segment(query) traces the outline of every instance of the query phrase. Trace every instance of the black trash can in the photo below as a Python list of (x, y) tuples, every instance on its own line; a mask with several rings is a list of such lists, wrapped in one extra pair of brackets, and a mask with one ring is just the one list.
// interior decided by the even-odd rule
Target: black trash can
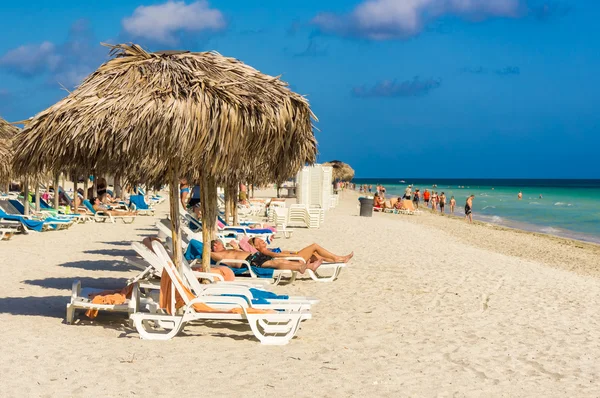
[(360, 216), (365, 217), (372, 217), (373, 211), (374, 200), (373, 198), (369, 198), (363, 197), (364, 198), (359, 198), (360, 204)]

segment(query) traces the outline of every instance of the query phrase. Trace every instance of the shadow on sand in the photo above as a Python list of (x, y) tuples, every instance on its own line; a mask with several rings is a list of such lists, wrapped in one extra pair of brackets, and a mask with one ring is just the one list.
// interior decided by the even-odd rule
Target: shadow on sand
[(56, 277), (54, 278), (50, 278), (31, 280), (26, 280), (22, 282), (29, 285), (38, 286), (46, 288), (66, 290), (71, 290), (73, 282), (77, 280), (81, 281), (82, 288), (86, 288), (111, 289), (122, 289), (127, 283), (127, 278), (98, 278), (84, 277), (80, 278), (66, 277)]
[(81, 261), (76, 261), (59, 264), (60, 266), (70, 268), (78, 268), (93, 271), (111, 271), (126, 272), (138, 269), (122, 261), (118, 260), (83, 260)]
[(134, 250), (114, 249), (99, 249), (95, 250), (87, 250), (82, 253), (91, 254), (97, 254), (111, 256), (119, 257), (130, 256), (136, 256), (136, 252)]
[(127, 247), (131, 246), (132, 241), (111, 241), (109, 242), (100, 242), (98, 243), (104, 244), (118, 246), (122, 246)]

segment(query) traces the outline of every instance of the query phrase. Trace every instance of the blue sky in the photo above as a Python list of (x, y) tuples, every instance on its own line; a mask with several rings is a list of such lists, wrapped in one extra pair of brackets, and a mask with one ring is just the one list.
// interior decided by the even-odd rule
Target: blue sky
[(528, 0), (465, 0), (267, 1), (122, 1), (116, 2), (31, 0), (27, 2), (3, 2), (0, 49), (0, 115), (10, 121), (25, 119), (53, 104), (108, 58), (100, 42), (136, 42), (151, 50), (171, 49), (212, 50), (237, 58), (268, 74), (278, 75), (291, 84), (292, 89), (308, 97), (318, 118), (319, 161), (338, 159), (350, 163), (361, 177), (463, 177), (600, 178), (596, 152), (600, 144), (600, 73), (600, 28), (597, 23), (600, 3), (592, 1)]

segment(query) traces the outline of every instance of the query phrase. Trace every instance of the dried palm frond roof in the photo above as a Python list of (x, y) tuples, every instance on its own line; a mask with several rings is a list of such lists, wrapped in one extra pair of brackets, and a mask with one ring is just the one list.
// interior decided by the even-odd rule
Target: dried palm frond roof
[(12, 139), (19, 129), (5, 121), (4, 119), (0, 118), (0, 181), (3, 181), (9, 178), (10, 173), (11, 169), (12, 160), (11, 143)]
[(250, 169), (261, 163), (268, 164), (271, 179), (285, 178), (294, 173), (307, 162), (315, 162), (316, 146), (311, 119), (316, 119), (304, 97), (291, 91), (279, 78), (265, 75), (238, 60), (212, 52), (165, 52), (151, 53), (134, 44), (110, 46), (113, 58), (102, 65), (65, 98), (37, 115), (25, 125), (14, 145), (15, 153), (14, 168), (20, 172), (36, 172), (69, 168), (106, 170), (126, 168), (133, 163), (140, 163), (139, 171), (152, 178), (162, 174), (169, 164), (178, 164), (181, 170), (198, 168), (212, 176), (222, 175), (225, 171)]
[(355, 174), (354, 169), (347, 164), (343, 162), (337, 160), (333, 160), (322, 165), (332, 166), (333, 170), (333, 179), (336, 180), (349, 181), (353, 179)]

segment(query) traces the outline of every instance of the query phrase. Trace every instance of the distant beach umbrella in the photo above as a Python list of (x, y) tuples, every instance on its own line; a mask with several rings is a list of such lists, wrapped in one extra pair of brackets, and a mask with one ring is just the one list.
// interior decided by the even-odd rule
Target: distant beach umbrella
[[(314, 162), (316, 155), (316, 142), (312, 129), (313, 114), (306, 98), (289, 90), (279, 78), (266, 75), (239, 61), (213, 52), (194, 53), (185, 51), (149, 52), (134, 44), (110, 46), (113, 58), (102, 65), (65, 98), (37, 115), (25, 125), (16, 139), (14, 168), (25, 173), (46, 170), (119, 170), (126, 174), (133, 169), (139, 181), (166, 181), (170, 184), (171, 216), (175, 246), (174, 259), (178, 265), (181, 259), (181, 246), (179, 233), (178, 188), (179, 177), (192, 170), (196, 171), (203, 186), (203, 238), (207, 241), (211, 236), (216, 217), (216, 180), (231, 180), (255, 173), (261, 178), (275, 180), (285, 179), (293, 175), (307, 162)], [(206, 244), (203, 265), (208, 268), (210, 246)], [(263, 163), (265, 170), (256, 170)]]
[(336, 180), (346, 181), (350, 181), (354, 178), (355, 172), (349, 165), (343, 162), (336, 160), (329, 161), (323, 164), (327, 166), (332, 166), (333, 170), (333, 179)]

